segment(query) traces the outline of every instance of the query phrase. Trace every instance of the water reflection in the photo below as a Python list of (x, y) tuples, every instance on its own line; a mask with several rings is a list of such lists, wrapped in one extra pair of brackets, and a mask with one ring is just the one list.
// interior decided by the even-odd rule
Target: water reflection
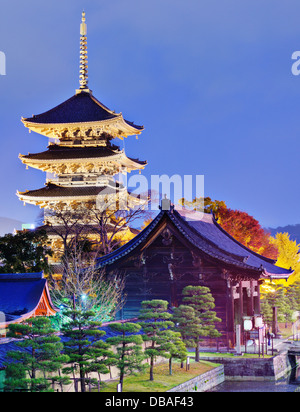
[(289, 375), (274, 382), (256, 382), (252, 381), (236, 382), (226, 381), (216, 387), (211, 389), (209, 392), (300, 392), (300, 365), (298, 368), (294, 368)]
[(300, 389), (300, 366), (296, 367), (298, 368), (295, 368), (291, 371), (289, 383), (293, 385), (298, 385)]

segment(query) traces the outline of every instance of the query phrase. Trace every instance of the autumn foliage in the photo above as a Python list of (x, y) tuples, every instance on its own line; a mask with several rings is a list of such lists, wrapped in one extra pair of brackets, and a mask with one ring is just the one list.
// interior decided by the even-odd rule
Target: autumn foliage
[(270, 234), (263, 229), (257, 220), (245, 212), (223, 207), (218, 210), (217, 214), (218, 222), (224, 230), (228, 232), (231, 236), (244, 245), (255, 252), (269, 258), (276, 259), (278, 252), (276, 246), (270, 242)]
[(277, 259), (278, 252), (275, 244), (270, 242), (270, 234), (263, 229), (257, 220), (245, 212), (238, 210), (234, 210), (227, 207), (225, 201), (212, 201), (210, 197), (205, 197), (203, 203), (203, 199), (196, 198), (190, 202), (182, 199), (178, 202), (183, 206), (188, 207), (194, 210), (201, 210), (204, 204), (204, 212), (209, 213), (213, 212), (217, 221), (223, 229), (239, 242), (253, 251), (271, 259)]

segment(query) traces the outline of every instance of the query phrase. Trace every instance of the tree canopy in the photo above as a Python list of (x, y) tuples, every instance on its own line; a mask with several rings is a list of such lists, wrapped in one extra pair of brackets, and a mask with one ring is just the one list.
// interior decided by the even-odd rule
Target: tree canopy
[[(299, 256), (300, 244), (297, 244), (297, 242), (290, 239), (290, 235), (287, 233), (277, 233), (275, 237), (271, 237), (270, 240), (271, 244), (277, 248), (278, 252), (278, 256), (276, 265), (287, 269), (291, 269), (295, 272), (288, 278), (287, 284), (291, 284), (300, 281), (300, 265)], [(276, 283), (281, 283), (284, 281), (279, 281)]]
[(1, 272), (4, 273), (31, 273), (43, 271), (47, 272), (49, 268), (48, 266), (47, 257), (51, 252), (47, 245), (47, 237), (44, 231), (24, 231), (14, 234), (7, 234), (0, 238), (0, 250)]

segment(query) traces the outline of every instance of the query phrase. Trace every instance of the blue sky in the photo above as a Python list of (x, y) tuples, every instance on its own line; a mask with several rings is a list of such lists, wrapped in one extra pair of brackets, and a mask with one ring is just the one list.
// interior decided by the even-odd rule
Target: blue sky
[(89, 85), (96, 97), (111, 109), (123, 113), (125, 118), (146, 127), (139, 140), (129, 137), (126, 141), (126, 155), (149, 161), (144, 175), (205, 175), (205, 195), (217, 200), (224, 200), (229, 207), (246, 211), (266, 227), (300, 223), (299, 159), (300, 155), (300, 77), (292, 74), (292, 53), (300, 49), (300, 2), (295, 0), (233, 0), (109, 0), (54, 1), (49, 2), (12, 0), (1, 4), (0, 49), (6, 56), (6, 76), (0, 76), (0, 164), (1, 188), (0, 216), (13, 218), (26, 222), (34, 222), (39, 212), (37, 207), (23, 205), (16, 196), (16, 191), (43, 187), (46, 174), (36, 170), (25, 170), (17, 154), (35, 153), (46, 149), (48, 139), (35, 133), (29, 134), (19, 119), (44, 112), (72, 96), (78, 86), (79, 54), (79, 27), (82, 9), (86, 11), (88, 29)]

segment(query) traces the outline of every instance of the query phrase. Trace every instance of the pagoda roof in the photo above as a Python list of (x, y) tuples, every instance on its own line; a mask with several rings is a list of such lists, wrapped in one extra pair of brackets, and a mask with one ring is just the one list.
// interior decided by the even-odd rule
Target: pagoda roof
[(20, 155), (20, 157), (26, 164), (28, 160), (29, 161), (56, 161), (65, 160), (88, 159), (92, 159), (105, 158), (105, 160), (109, 160), (109, 158), (113, 158), (117, 157), (121, 155), (132, 163), (134, 163), (137, 168), (142, 168), (148, 163), (145, 161), (141, 161), (137, 159), (130, 158), (126, 156), (124, 151), (119, 149), (117, 146), (72, 147), (60, 146), (56, 144), (48, 145), (48, 150), (43, 152), (33, 154), (29, 153), (28, 155)]
[(64, 127), (78, 125), (92, 124), (102, 122), (109, 125), (113, 121), (119, 124), (120, 131), (122, 135), (122, 127), (128, 134), (139, 134), (144, 128), (124, 119), (122, 113), (116, 113), (109, 109), (92, 95), (91, 92), (82, 91), (77, 93), (67, 100), (48, 111), (28, 118), (22, 118), (22, 121), (26, 127), (36, 131), (40, 128), (50, 127), (52, 125), (53, 127), (57, 126)]
[(23, 200), (35, 198), (38, 200), (50, 199), (69, 198), (73, 198), (77, 199), (83, 197), (96, 197), (102, 192), (107, 195), (115, 193), (126, 189), (123, 185), (113, 181), (111, 185), (104, 185), (94, 186), (90, 185), (72, 186), (67, 186), (57, 185), (51, 182), (49, 182), (42, 188), (36, 190), (32, 190), (24, 192), (18, 192), (18, 196)]
[(57, 310), (52, 304), (46, 280), (43, 276), (43, 273), (25, 273), (23, 274), (0, 274), (0, 312), (4, 313), (6, 319), (0, 319), (0, 324), (6, 324), (19, 322), (33, 315), (37, 309), (44, 293), (46, 293), (47, 300), (50, 311), (54, 315)]
[(258, 254), (249, 249), (236, 240), (223, 229), (216, 221), (213, 215), (180, 209), (176, 210), (171, 207), (171, 210), (161, 211), (153, 221), (142, 231), (130, 241), (115, 251), (98, 259), (97, 264), (99, 268), (114, 264), (118, 264), (118, 260), (125, 259), (130, 254), (136, 252), (141, 253), (145, 245), (148, 244), (150, 238), (159, 234), (159, 228), (165, 220), (170, 221), (184, 237), (193, 247), (201, 251), (208, 259), (212, 259), (230, 268), (237, 270), (241, 273), (251, 273), (255, 278), (265, 277), (286, 279), (294, 272), (275, 265), (275, 261)]

